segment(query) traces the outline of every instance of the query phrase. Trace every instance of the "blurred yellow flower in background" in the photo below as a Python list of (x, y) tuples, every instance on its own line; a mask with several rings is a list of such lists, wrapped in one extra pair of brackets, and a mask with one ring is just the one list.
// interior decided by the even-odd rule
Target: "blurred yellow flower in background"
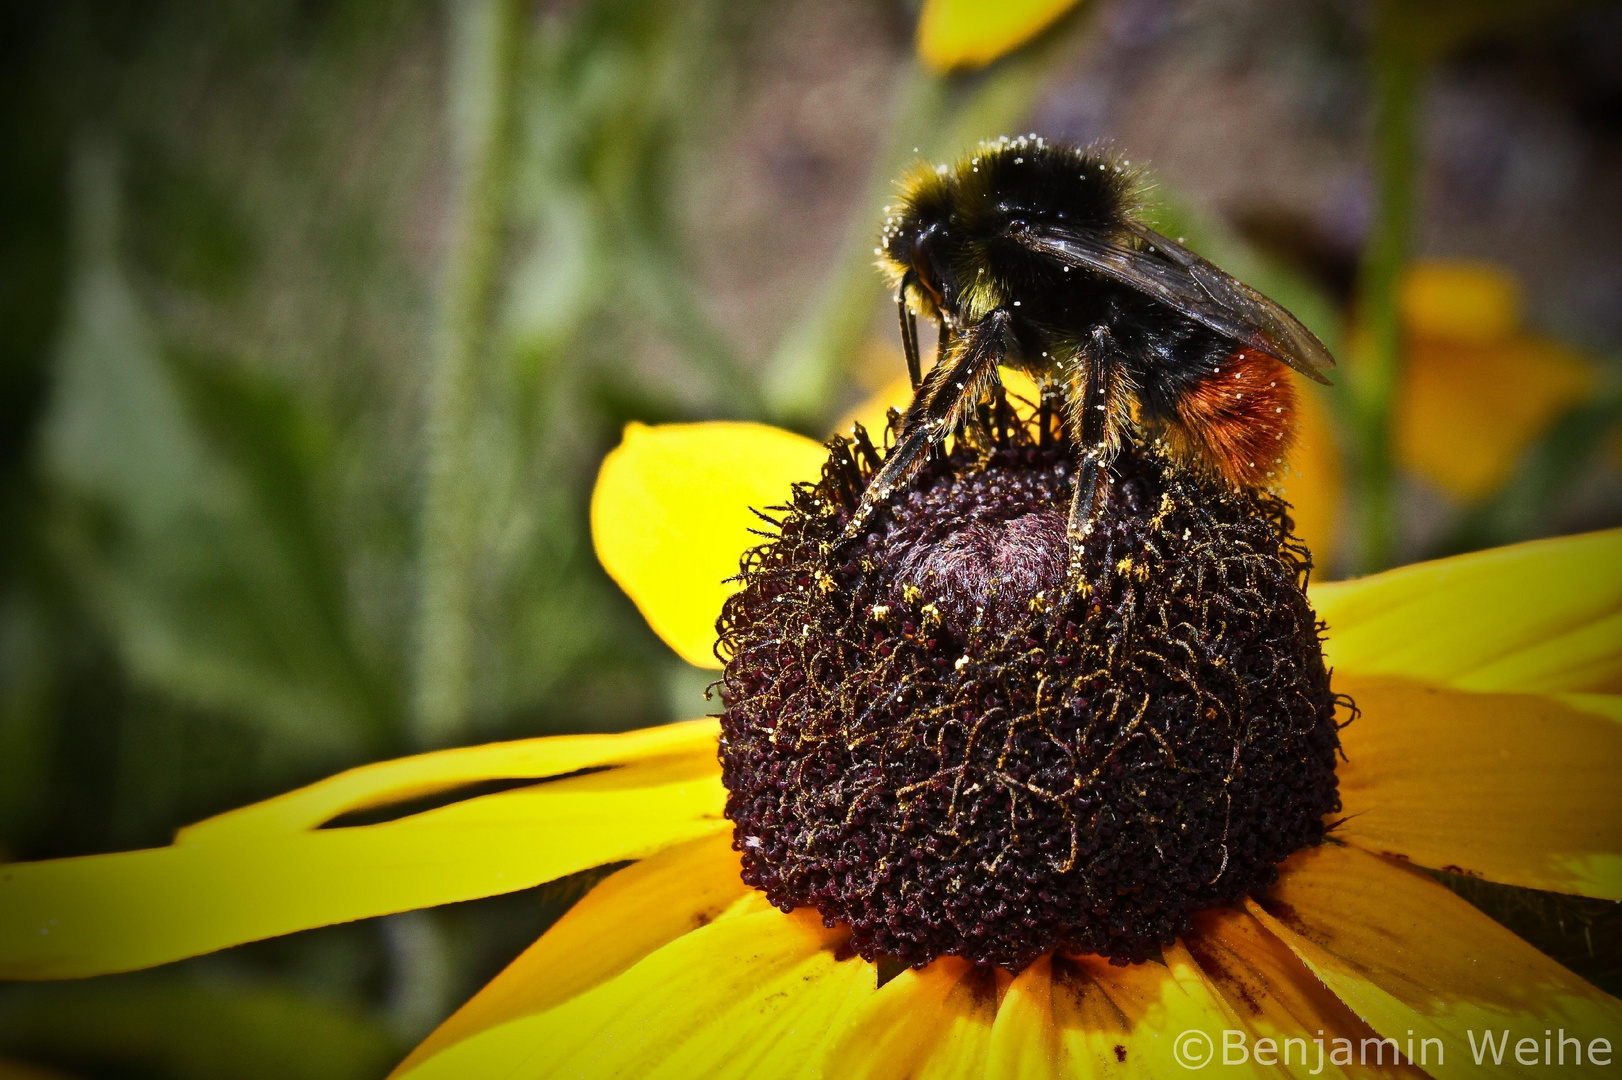
[[(1395, 406), (1395, 451), (1399, 465), (1463, 504), (1489, 497), (1510, 479), (1522, 455), (1564, 412), (1593, 396), (1599, 382), (1596, 363), (1575, 349), (1526, 330), (1523, 291), (1507, 271), (1488, 263), (1437, 260), (1416, 263), (1406, 273), (1401, 294), (1405, 341), (1401, 383)], [(1299, 437), (1282, 485), (1301, 538), (1310, 546), (1320, 571), (1332, 570), (1342, 549), (1347, 472), (1332, 390), (1296, 380), (1300, 414)], [(1360, 344), (1354, 340), (1349, 351), (1355, 365)]]
[(1035, 37), (1077, 4), (1078, 0), (928, 0), (917, 27), (917, 53), (929, 67), (942, 72), (983, 66), (1008, 53)]
[(1314, 558), (1314, 580), (1327, 580), (1341, 549), (1339, 530), (1343, 516), (1345, 477), (1341, 443), (1328, 390), (1302, 377), (1295, 377), (1298, 423), (1296, 444), (1288, 459), (1281, 485), (1283, 497), (1289, 502), (1297, 536), (1306, 543)]
[(1403, 466), (1461, 501), (1473, 501), (1492, 493), (1509, 478), (1522, 452), (1565, 410), (1589, 397), (1598, 383), (1594, 363), (1582, 354), (1551, 339), (1529, 332), (1523, 324), (1524, 297), (1515, 279), (1490, 263), (1435, 261), (1416, 264), (1406, 274), (1401, 297), (1407, 345), (1396, 413), (1397, 453)]

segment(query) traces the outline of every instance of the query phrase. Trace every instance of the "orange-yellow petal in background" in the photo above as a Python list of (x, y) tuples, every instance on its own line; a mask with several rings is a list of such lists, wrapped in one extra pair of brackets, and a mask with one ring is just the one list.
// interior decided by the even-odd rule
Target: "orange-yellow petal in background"
[(1479, 500), (1507, 481), (1522, 452), (1564, 411), (1592, 393), (1598, 377), (1592, 360), (1552, 340), (1525, 332), (1522, 325), (1523, 300), (1519, 284), (1502, 269), (1486, 263), (1439, 260), (1415, 264), (1406, 275), (1401, 300), (1407, 341), (1396, 411), (1396, 443), (1400, 462), (1459, 500)]

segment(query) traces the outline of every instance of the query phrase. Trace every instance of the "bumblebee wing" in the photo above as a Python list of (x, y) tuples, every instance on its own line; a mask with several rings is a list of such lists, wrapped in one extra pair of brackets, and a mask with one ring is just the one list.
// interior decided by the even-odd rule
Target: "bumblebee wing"
[(1099, 273), (1159, 301), (1220, 334), (1268, 354), (1321, 383), (1329, 382), (1320, 371), (1335, 364), (1326, 347), (1287, 310), (1176, 242), (1141, 225), (1128, 225), (1129, 232), (1148, 247), (1135, 247), (1125, 240), (1096, 232), (1027, 224), (1016, 227), (1011, 234), (1020, 245), (1070, 266)]
[(1334, 358), (1320, 340), (1286, 309), (1177, 242), (1144, 226), (1133, 223), (1129, 229), (1160, 253), (1186, 269), (1209, 296), (1230, 310), (1238, 313), (1267, 336), (1285, 347), (1289, 354), (1276, 357), (1321, 382), (1327, 382), (1320, 371), (1335, 366)]

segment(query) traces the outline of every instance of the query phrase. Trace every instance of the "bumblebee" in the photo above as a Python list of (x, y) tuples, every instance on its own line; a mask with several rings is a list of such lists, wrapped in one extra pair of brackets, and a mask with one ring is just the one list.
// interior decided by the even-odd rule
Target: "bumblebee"
[[(1280, 471), (1293, 436), (1296, 406), (1286, 366), (1322, 383), (1334, 360), (1320, 341), (1286, 310), (1140, 220), (1143, 178), (1125, 162), (1095, 151), (1054, 144), (1033, 135), (984, 143), (956, 165), (918, 166), (902, 180), (900, 204), (889, 209), (876, 255), (896, 293), (903, 343), (915, 394), (901, 421), (896, 446), (868, 487), (847, 528), (846, 538), (858, 536), (881, 504), (916, 473), (936, 446), (975, 417), (976, 407), (997, 388), (1001, 364), (1025, 370), (1041, 388), (1040, 433), (1047, 439), (1051, 416), (1060, 415), (1080, 458), (1067, 525), (1073, 554), (1094, 525), (1107, 497), (1110, 463), (1126, 437), (1152, 433), (1178, 462), (1216, 474), (1241, 491), (1267, 485)], [(922, 374), (916, 320), (918, 313), (939, 323), (938, 362)]]

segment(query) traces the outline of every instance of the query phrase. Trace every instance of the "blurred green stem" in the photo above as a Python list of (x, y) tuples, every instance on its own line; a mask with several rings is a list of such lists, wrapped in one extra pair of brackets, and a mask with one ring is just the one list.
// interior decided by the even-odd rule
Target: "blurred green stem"
[[(1541, 436), (1523, 455), (1512, 477), (1497, 491), (1466, 511), (1426, 555), (1435, 558), (1519, 542), (1548, 534), (1555, 530), (1560, 508), (1576, 487), (1591, 475), (1590, 466), (1622, 419), (1622, 385), (1613, 379), (1593, 397), (1575, 404), (1546, 428)], [(1622, 365), (1613, 360), (1605, 369), (1612, 372), (1622, 370)]]
[(891, 122), (841, 256), (824, 287), (782, 339), (768, 364), (765, 388), (767, 415), (773, 422), (807, 432), (824, 433), (843, 378), (872, 324), (882, 285), (872, 250), (880, 227), (879, 209), (894, 196), (896, 180), (905, 163), (918, 156), (956, 156), (978, 141), (1007, 134), (1028, 115), (1054, 69), (1072, 54), (1080, 35), (1073, 31), (1076, 15), (969, 81), (932, 73), (914, 59), (895, 94)]
[(411, 1045), (421, 1040), (454, 1009), (454, 956), (436, 911), (420, 910), (400, 913), (378, 920), (389, 962), (386, 1014), (387, 1023), (403, 1045)]
[(1375, 217), (1361, 267), (1358, 294), (1364, 346), (1349, 380), (1352, 393), (1361, 535), (1355, 570), (1364, 574), (1382, 569), (1391, 563), (1396, 531), (1396, 479), (1393, 413), (1401, 375), (1402, 330), (1399, 306), (1400, 281), (1410, 255), (1418, 166), (1418, 95), (1424, 71), (1423, 56), (1404, 20), (1402, 0), (1380, 0), (1372, 54)]
[(454, 153), (452, 214), (429, 378), (425, 443), (425, 479), (419, 531), (420, 587), (414, 696), (409, 733), (415, 746), (435, 746), (452, 742), (464, 731), (469, 720), (473, 630), (472, 577), (478, 518), (472, 445), (516, 139), (515, 108), (524, 6), (519, 0), (450, 0), (448, 9), (453, 50), (449, 66), (450, 104), (448, 123)]
[(898, 171), (939, 123), (948, 101), (947, 81), (915, 61), (909, 63), (895, 96), (890, 124), (841, 255), (819, 295), (789, 329), (769, 361), (765, 389), (768, 418), (785, 426), (811, 431), (820, 429), (849, 356), (856, 350), (871, 323), (879, 280), (871, 252), (876, 231), (876, 210), (886, 199)]

